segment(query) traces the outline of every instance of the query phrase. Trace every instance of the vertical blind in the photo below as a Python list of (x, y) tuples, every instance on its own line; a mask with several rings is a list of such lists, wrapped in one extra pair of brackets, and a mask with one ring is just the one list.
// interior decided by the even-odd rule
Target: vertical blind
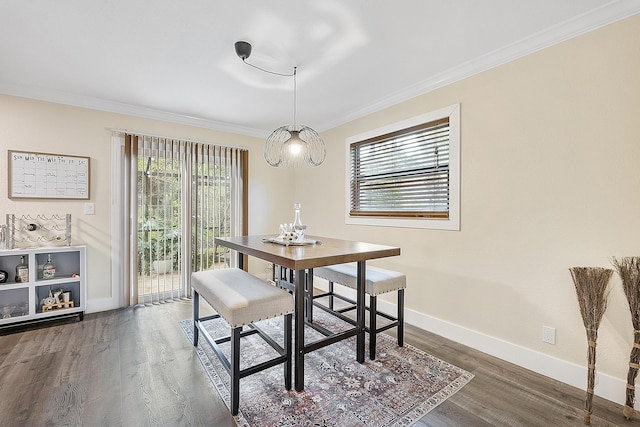
[(449, 218), (449, 119), (445, 118), (363, 141), (354, 142), (350, 146), (350, 216), (422, 217), (431, 218)]
[(131, 304), (160, 302), (191, 295), (190, 280), (191, 272), (205, 269), (227, 267), (234, 261), (225, 248), (215, 246), (214, 237), (244, 234), (246, 226), (246, 187), (247, 149), (222, 146), (150, 135), (124, 133), (124, 155), (125, 171), (123, 175), (124, 199), (129, 198), (129, 203), (123, 203), (123, 217), (131, 219), (124, 229), (128, 258), (121, 263), (130, 266), (129, 282), (126, 286)]
[(246, 184), (246, 152), (234, 148), (201, 144), (192, 145), (191, 195), (192, 240), (190, 246), (193, 250), (191, 259), (192, 271), (199, 271), (223, 265), (228, 266), (236, 260), (230, 260), (228, 248), (214, 244), (215, 237), (246, 234), (245, 224)]
[(137, 250), (132, 253), (137, 253), (138, 279), (138, 286), (134, 287), (134, 294), (141, 303), (158, 302), (186, 296), (186, 290), (183, 272), (183, 224), (185, 220), (182, 209), (182, 204), (185, 194), (183, 190), (185, 145), (179, 141), (163, 138), (133, 135), (132, 139), (137, 151), (137, 160), (133, 166), (137, 166)]

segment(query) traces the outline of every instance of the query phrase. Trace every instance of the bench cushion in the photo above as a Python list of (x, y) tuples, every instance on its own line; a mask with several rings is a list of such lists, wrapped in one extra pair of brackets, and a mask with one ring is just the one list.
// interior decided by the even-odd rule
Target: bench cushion
[(241, 269), (235, 268), (203, 271), (193, 273), (191, 282), (194, 290), (203, 297), (220, 316), (233, 328), (286, 314), (293, 313), (294, 309), (293, 296), (284, 290), (267, 283)]
[[(366, 283), (365, 292), (374, 296), (388, 292), (406, 288), (406, 274), (371, 266), (366, 266)], [(344, 285), (357, 290), (357, 263), (346, 263), (316, 268), (313, 271), (314, 275), (336, 283)]]

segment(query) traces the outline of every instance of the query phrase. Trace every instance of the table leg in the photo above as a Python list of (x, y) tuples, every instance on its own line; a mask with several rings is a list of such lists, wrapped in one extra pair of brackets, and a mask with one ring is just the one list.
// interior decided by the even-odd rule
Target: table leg
[(356, 308), (357, 314), (356, 318), (358, 331), (357, 338), (357, 361), (360, 363), (364, 363), (365, 345), (365, 295), (366, 273), (366, 268), (365, 261), (358, 261), (357, 266), (357, 289)]
[(313, 269), (308, 269), (306, 276), (306, 299), (305, 297), (306, 303), (306, 320), (309, 324), (313, 322)]
[(304, 329), (305, 321), (304, 317), (305, 307), (305, 270), (299, 270), (295, 272), (295, 345), (294, 349), (295, 377), (295, 391), (302, 391), (304, 388)]

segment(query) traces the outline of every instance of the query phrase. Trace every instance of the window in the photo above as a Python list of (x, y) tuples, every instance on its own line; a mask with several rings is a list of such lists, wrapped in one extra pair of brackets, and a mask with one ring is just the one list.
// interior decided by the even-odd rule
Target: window
[(459, 230), (459, 104), (348, 138), (346, 142), (347, 158), (347, 205), (346, 222), (352, 224)]

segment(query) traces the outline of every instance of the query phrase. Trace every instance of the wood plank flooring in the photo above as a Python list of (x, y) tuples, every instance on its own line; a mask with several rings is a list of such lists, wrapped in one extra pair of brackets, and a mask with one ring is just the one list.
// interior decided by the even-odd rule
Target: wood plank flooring
[[(13, 333), (0, 336), (0, 426), (235, 426), (235, 422), (208, 378), (192, 347), (177, 322), (191, 316), (191, 300), (173, 302), (86, 315), (83, 322), (71, 322)], [(434, 426), (582, 426), (583, 391), (542, 376), (409, 325), (406, 329), (406, 342), (473, 373), (476, 377), (460, 391), (418, 422), (415, 427)], [(639, 426), (638, 418), (627, 422), (622, 415), (623, 406), (595, 397), (592, 426)]]

